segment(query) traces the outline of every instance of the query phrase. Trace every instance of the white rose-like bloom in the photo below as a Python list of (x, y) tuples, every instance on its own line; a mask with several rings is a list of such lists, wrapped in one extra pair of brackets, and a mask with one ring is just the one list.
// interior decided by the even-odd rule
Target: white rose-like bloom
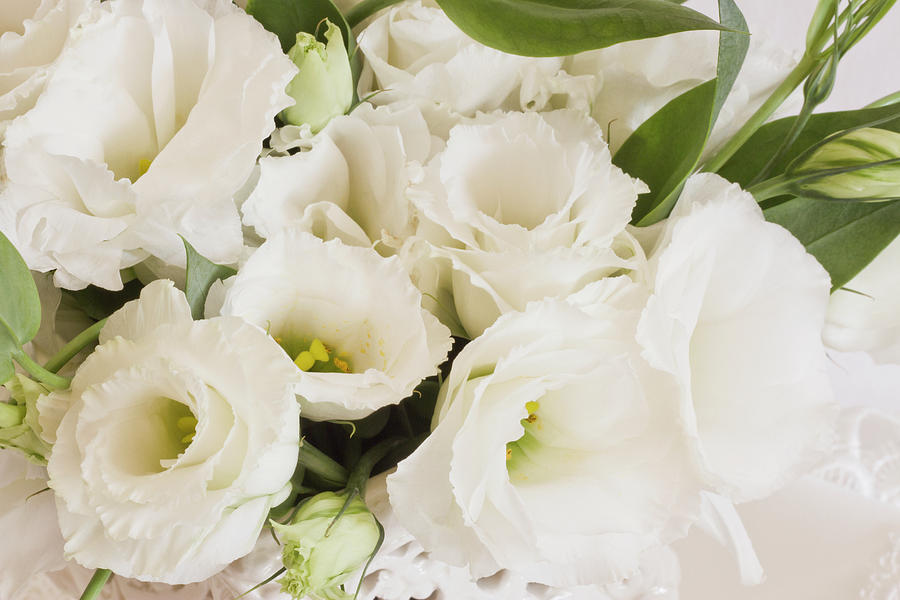
[(359, 36), (359, 46), (366, 59), (359, 86), (359, 97), (364, 97), (376, 90), (382, 90), (369, 101), (380, 105), (410, 99), (422, 101), (425, 109), (440, 108), (451, 116), (474, 116), (478, 111), (544, 109), (554, 93), (581, 93), (586, 99), (593, 90), (593, 77), (574, 79), (559, 73), (563, 58), (533, 58), (507, 54), (481, 44), (468, 37), (433, 3), (415, 0), (394, 7), (371, 23)]
[(14, 449), (0, 449), (0, 528), (6, 540), (0, 545), (0, 564), (2, 568), (0, 579), (0, 600), (16, 600), (27, 587), (29, 580), (44, 572), (63, 568), (65, 564), (63, 556), (63, 542), (56, 520), (56, 510), (52, 494), (44, 490), (47, 486), (46, 471), (27, 460), (23, 454)]
[[(421, 296), (396, 257), (383, 258), (370, 248), (349, 246), (337, 240), (325, 242), (307, 233), (287, 230), (270, 238), (252, 255), (236, 276), (228, 279), (221, 314), (239, 316), (267, 330), (297, 362), (300, 379), (295, 388), (305, 417), (316, 420), (358, 419), (408, 396), (423, 379), (435, 374), (451, 348), (450, 332), (421, 306)], [(300, 353), (310, 354), (311, 364), (304, 365)]]
[(900, 236), (890, 244), (865, 268), (850, 281), (832, 294), (827, 313), (824, 340), (827, 345), (840, 351), (866, 351), (878, 362), (900, 364), (900, 312), (897, 307), (900, 302)]
[(440, 393), (431, 436), (388, 477), (388, 490), (395, 515), (434, 557), (455, 564), (467, 564), (477, 578), (505, 568), (522, 574), (528, 580), (557, 586), (617, 582), (638, 571), (641, 553), (684, 535), (699, 507), (699, 480), (690, 462), (687, 442), (677, 423), (677, 384), (672, 376), (649, 367), (635, 339), (635, 328), (647, 295), (646, 289), (623, 276), (595, 283), (570, 299), (581, 307), (557, 299), (531, 304), (525, 312), (506, 314), (457, 356)]
[(120, 269), (136, 263), (150, 254), (171, 265), (184, 266), (184, 248), (178, 233), (186, 237), (201, 254), (219, 263), (235, 262), (243, 244), (239, 216), (232, 198), (252, 171), (264, 140), (274, 128), (274, 116), (292, 102), (283, 89), (297, 69), (281, 50), (276, 38), (251, 17), (227, 0), (120, 0), (104, 3), (98, 21), (85, 28), (60, 61), (35, 107), (10, 125), (6, 138), (5, 164), (10, 183), (0, 210), (0, 227), (15, 243), (32, 270), (56, 270), (56, 285), (76, 290), (90, 283), (110, 289), (121, 288)]
[(0, 5), (0, 140), (9, 121), (32, 108), (45, 83), (50, 70), (71, 39), (74, 30), (80, 23), (89, 20), (91, 11), (98, 5), (97, 0), (7, 0)]
[(681, 384), (680, 418), (693, 442), (695, 457), (708, 485), (731, 500), (743, 501), (764, 497), (791, 480), (814, 460), (830, 438), (833, 415), (832, 393), (826, 371), (827, 361), (821, 337), (830, 285), (827, 273), (785, 228), (766, 222), (753, 196), (716, 175), (702, 174), (689, 179), (660, 244), (650, 260), (654, 290), (638, 328), (638, 339), (652, 365), (675, 374)]
[[(608, 132), (608, 140), (615, 153), (633, 131), (671, 100), (694, 87), (716, 77), (718, 33), (710, 31), (690, 31), (649, 39), (627, 42), (602, 49), (579, 54), (567, 59), (564, 69), (569, 73), (578, 76), (594, 75), (601, 82), (591, 102), (591, 114)], [(722, 109), (706, 149), (707, 154), (735, 133), (781, 82), (797, 61), (771, 41), (753, 34), (748, 52), (740, 73)], [(792, 114), (796, 103), (792, 101), (777, 111), (776, 116)]]
[[(251, 226), (265, 239), (284, 229), (301, 229), (326, 239), (336, 237), (354, 245), (371, 245), (383, 239), (403, 239), (411, 232), (413, 216), (405, 192), (413, 170), (430, 158), (432, 138), (421, 112), (413, 106), (374, 107), (363, 103), (349, 115), (334, 118), (321, 132), (311, 139), (299, 139), (282, 145), (273, 138), (273, 146), (279, 145), (282, 155), (270, 155), (260, 159), (260, 175), (257, 185), (241, 208), (245, 224)], [(289, 155), (286, 150), (300, 146), (303, 151)], [(277, 132), (283, 136), (287, 127)]]
[[(598, 125), (582, 114), (568, 110), (541, 113), (487, 114), (452, 129), (446, 149), (430, 162), (423, 182), (410, 188), (410, 197), (427, 221), (403, 253), (412, 265), (413, 276), (425, 292), (447, 304), (453, 303), (461, 324), (470, 337), (476, 337), (502, 313), (524, 309), (528, 302), (549, 297), (565, 297), (589, 283), (629, 266), (636, 244), (630, 244), (625, 230), (638, 194), (647, 188), (614, 166)], [(614, 251), (624, 245), (624, 257)], [(436, 276), (428, 272), (429, 267), (440, 272)]]
[(164, 279), (148, 284), (139, 297), (112, 315), (101, 333), (100, 345), (77, 370), (69, 390), (51, 393), (46, 403), (69, 406), (57, 429), (48, 469), (67, 555), (88, 568), (107, 568), (125, 577), (175, 584), (202, 581), (252, 550), (271, 507), (285, 499), (296, 463), (299, 445), (299, 409), (292, 391), (297, 371), (281, 350), (261, 329), (231, 316), (194, 322), (184, 295)]

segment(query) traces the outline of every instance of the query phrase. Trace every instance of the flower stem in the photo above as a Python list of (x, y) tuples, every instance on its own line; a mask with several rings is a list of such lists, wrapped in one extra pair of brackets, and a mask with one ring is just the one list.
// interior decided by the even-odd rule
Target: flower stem
[(702, 170), (714, 173), (721, 169), (727, 162), (752, 136), (802, 83), (810, 74), (816, 62), (814, 58), (805, 54), (800, 61), (764, 103), (750, 118), (732, 138), (702, 166)]
[(783, 194), (787, 192), (787, 184), (791, 181), (784, 175), (779, 175), (752, 186), (747, 190), (752, 194), (758, 203)]
[(58, 353), (45, 363), (44, 368), (51, 372), (56, 373), (76, 355), (84, 348), (96, 341), (98, 339), (100, 331), (108, 319), (103, 319), (83, 331), (63, 347)]
[(368, 18), (382, 9), (397, 3), (401, 0), (363, 0), (354, 6), (346, 13), (345, 17), (350, 27), (354, 28)]
[(97, 569), (81, 596), (79, 600), (93, 600), (98, 597), (99, 594), (111, 575), (111, 571), (107, 569)]
[(316, 474), (328, 482), (342, 487), (347, 481), (348, 475), (347, 469), (321, 451), (316, 448), (307, 440), (303, 439), (300, 446), (298, 462), (304, 466), (307, 470)]
[(385, 439), (365, 452), (355, 465), (347, 480), (347, 490), (358, 492), (361, 498), (364, 498), (365, 488), (366, 484), (375, 465), (393, 449), (407, 439), (402, 437)]
[(50, 387), (60, 389), (68, 388), (70, 384), (70, 378), (60, 376), (40, 366), (24, 352), (20, 350), (14, 353), (13, 357), (17, 363), (29, 373), (33, 378)]

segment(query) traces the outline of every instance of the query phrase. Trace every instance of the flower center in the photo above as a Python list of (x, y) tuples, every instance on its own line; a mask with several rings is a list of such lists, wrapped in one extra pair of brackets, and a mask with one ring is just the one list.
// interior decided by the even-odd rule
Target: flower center
[(534, 434), (535, 429), (541, 427), (537, 413), (541, 404), (537, 401), (526, 402), (527, 417), (520, 421), (525, 431), (520, 438), (506, 444), (506, 462), (507, 470), (512, 480), (524, 480), (529, 477), (524, 472), (531, 461), (530, 457), (537, 449), (539, 443)]
[(292, 340), (286, 340), (280, 337), (275, 337), (275, 339), (289, 355), (293, 357), (295, 365), (305, 372), (354, 373), (350, 358), (345, 354), (334, 350), (331, 346), (327, 345), (318, 338), (314, 338), (311, 342)]

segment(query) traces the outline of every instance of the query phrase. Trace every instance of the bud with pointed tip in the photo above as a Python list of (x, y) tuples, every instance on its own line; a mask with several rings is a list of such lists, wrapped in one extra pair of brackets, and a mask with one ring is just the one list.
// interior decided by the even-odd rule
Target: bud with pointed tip
[(350, 62), (340, 29), (326, 19), (327, 29), (325, 33), (326, 45), (319, 42), (314, 35), (304, 32), (298, 32), (295, 45), (290, 49), (288, 56), (300, 70), (287, 87), (287, 93), (296, 101), (295, 105), (281, 112), (282, 121), (294, 125), (308, 124), (313, 132), (318, 132), (334, 117), (345, 114), (353, 102), (353, 79)]

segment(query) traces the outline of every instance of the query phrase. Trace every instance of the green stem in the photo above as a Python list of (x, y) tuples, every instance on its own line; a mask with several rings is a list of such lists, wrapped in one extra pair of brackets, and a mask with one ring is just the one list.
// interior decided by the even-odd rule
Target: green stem
[(60, 389), (68, 388), (71, 380), (67, 377), (63, 377), (45, 369), (38, 364), (29, 356), (24, 351), (18, 351), (13, 354), (13, 357), (19, 365), (25, 369), (33, 378), (50, 387)]
[(108, 319), (103, 319), (83, 331), (68, 343), (54, 356), (45, 363), (44, 368), (51, 372), (56, 373), (76, 355), (83, 349), (98, 340), (100, 331)]
[(81, 596), (79, 600), (93, 600), (98, 597), (100, 592), (108, 580), (111, 574), (111, 571), (107, 569), (97, 569)]
[(379, 11), (392, 5), (396, 4), (401, 0), (363, 0), (347, 11), (345, 18), (352, 29)]
[(364, 497), (365, 489), (366, 484), (375, 465), (393, 449), (405, 440), (405, 438), (399, 437), (384, 440), (374, 446), (365, 452), (354, 467), (347, 480), (347, 489), (357, 491), (361, 497)]
[(790, 179), (783, 175), (779, 175), (750, 187), (748, 190), (754, 197), (758, 203), (766, 200), (786, 193)]
[(714, 173), (721, 169), (727, 162), (752, 136), (802, 83), (810, 74), (816, 62), (815, 58), (805, 55), (800, 61), (764, 103), (741, 128), (720, 150), (703, 165), (702, 170)]
[(321, 451), (314, 447), (311, 443), (304, 439), (301, 442), (298, 461), (309, 471), (316, 474), (320, 477), (328, 482), (342, 487), (347, 481), (348, 475), (347, 469), (338, 463)]

